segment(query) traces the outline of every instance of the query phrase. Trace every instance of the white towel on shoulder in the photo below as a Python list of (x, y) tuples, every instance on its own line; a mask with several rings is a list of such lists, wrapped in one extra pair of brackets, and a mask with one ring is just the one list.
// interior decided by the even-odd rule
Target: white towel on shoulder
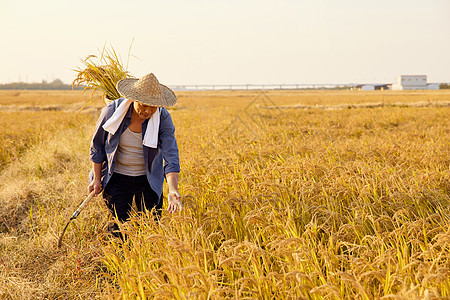
[[(116, 109), (112, 116), (108, 119), (102, 127), (106, 131), (112, 134), (115, 134), (123, 120), (130, 106), (134, 102), (126, 98)], [(150, 117), (144, 137), (143, 141), (143, 145), (153, 148), (157, 148), (158, 142), (158, 136), (160, 120), (160, 108), (158, 108), (156, 112)]]

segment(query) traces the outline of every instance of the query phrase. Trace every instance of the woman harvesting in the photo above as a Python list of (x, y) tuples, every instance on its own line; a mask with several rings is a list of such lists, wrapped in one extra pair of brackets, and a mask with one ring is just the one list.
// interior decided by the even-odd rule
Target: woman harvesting
[(168, 87), (161, 85), (153, 74), (148, 74), (139, 79), (131, 78), (123, 79), (117, 82), (117, 90), (124, 97), (113, 101), (103, 108), (97, 123), (90, 147), (90, 160), (94, 163), (90, 175), (89, 192), (94, 191), (95, 196), (103, 190), (103, 197), (111, 214), (115, 215), (119, 221), (124, 221), (129, 218), (133, 196), (139, 211), (158, 209), (162, 208), (163, 190), (163, 183), (165, 178), (169, 189), (168, 196), (168, 211), (173, 213), (182, 209), (181, 197), (178, 191), (178, 175), (180, 171), (178, 148), (174, 133), (175, 129), (170, 114), (165, 108), (173, 106), (178, 102), (176, 96)]

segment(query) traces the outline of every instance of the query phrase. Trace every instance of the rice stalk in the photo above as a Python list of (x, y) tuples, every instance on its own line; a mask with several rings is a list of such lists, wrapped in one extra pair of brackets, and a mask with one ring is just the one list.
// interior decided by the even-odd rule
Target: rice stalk
[(74, 71), (78, 74), (72, 83), (72, 87), (84, 86), (83, 91), (90, 90), (92, 91), (91, 98), (95, 91), (99, 91), (103, 93), (105, 102), (108, 103), (115, 99), (122, 97), (117, 90), (116, 85), (119, 80), (133, 77), (123, 64), (113, 47), (107, 50), (105, 45), (99, 57), (95, 55), (90, 55), (80, 61), (84, 67), (79, 67)]

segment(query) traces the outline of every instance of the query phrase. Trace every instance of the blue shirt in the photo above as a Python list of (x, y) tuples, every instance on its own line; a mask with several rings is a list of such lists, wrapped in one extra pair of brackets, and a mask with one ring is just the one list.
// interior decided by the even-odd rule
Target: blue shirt
[[(152, 148), (143, 145), (143, 150), (146, 172), (146, 176), (151, 188), (161, 197), (163, 190), (164, 179), (166, 174), (172, 172), (180, 172), (179, 157), (178, 148), (174, 133), (175, 129), (173, 122), (169, 113), (165, 108), (160, 108), (160, 123), (158, 137), (158, 145), (155, 153)], [(102, 109), (101, 113), (96, 125), (90, 148), (90, 161), (102, 164), (102, 188), (104, 189), (113, 174), (116, 160), (116, 156), (121, 134), (126, 130), (131, 123), (132, 106), (131, 105), (118, 129), (114, 135), (105, 131), (102, 126), (112, 115), (117, 107), (125, 98), (120, 98), (110, 103)], [(148, 118), (142, 123), (142, 136), (144, 138), (148, 123)], [(93, 179), (93, 170), (91, 170), (89, 177), (90, 183)], [(159, 113), (158, 110), (154, 113)]]

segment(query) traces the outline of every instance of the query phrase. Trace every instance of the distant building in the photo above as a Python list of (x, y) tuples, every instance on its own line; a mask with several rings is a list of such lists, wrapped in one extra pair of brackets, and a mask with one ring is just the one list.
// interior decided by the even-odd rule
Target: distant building
[(361, 88), (361, 90), (370, 91), (375, 89), (374, 85), (366, 84), (367, 85), (363, 85)]
[(391, 88), (391, 84), (381, 84), (379, 85), (375, 85), (374, 88), (376, 90), (390, 90)]
[(361, 90), (370, 91), (375, 89), (375, 86), (370, 84), (365, 84), (363, 85), (357, 85), (352, 88), (352, 90)]
[(427, 80), (427, 76), (425, 75), (399, 75), (396, 82), (392, 84), (392, 90), (424, 90), (428, 89)]
[(430, 90), (438, 90), (440, 89), (440, 85), (439, 84), (431, 83), (427, 85), (427, 89)]

